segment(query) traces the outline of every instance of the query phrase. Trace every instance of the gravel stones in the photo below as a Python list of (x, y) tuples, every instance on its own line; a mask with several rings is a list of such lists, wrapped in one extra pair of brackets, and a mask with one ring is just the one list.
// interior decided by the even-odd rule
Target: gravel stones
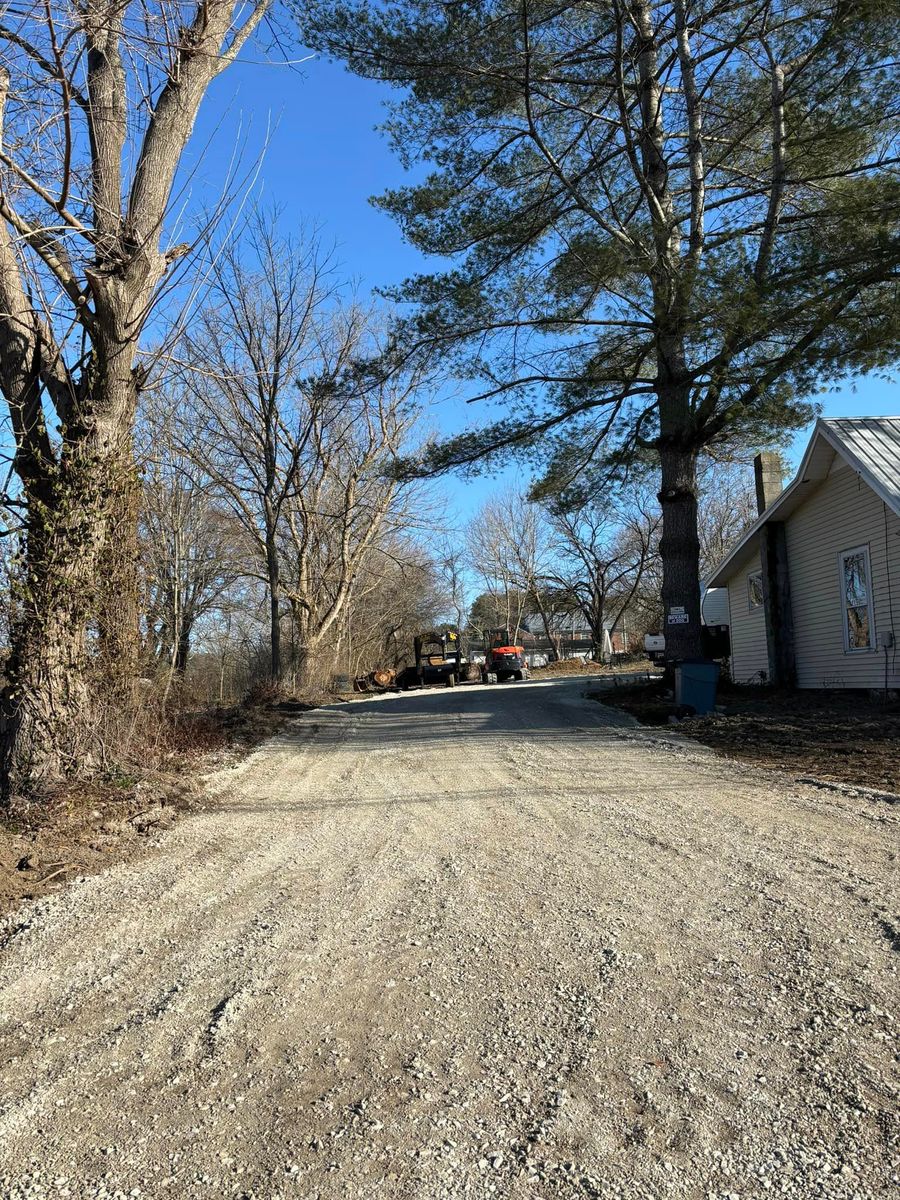
[(851, 798), (800, 789), (681, 748), (677, 755), (582, 697), (577, 680), (405, 696), (310, 712), (213, 787), (210, 810), (180, 822), (150, 854), (27, 906), (6, 924), (0, 962), (0, 1194), (5, 1200), (245, 1197), (249, 1200), (462, 1200), (551, 1198), (877, 1200), (895, 1193), (897, 956), (889, 931), (897, 928), (896, 830)]

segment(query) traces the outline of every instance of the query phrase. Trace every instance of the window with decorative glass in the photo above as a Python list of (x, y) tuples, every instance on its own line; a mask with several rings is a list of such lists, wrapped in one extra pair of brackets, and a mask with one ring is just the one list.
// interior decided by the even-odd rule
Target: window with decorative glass
[(842, 552), (839, 557), (841, 589), (843, 612), (843, 632), (845, 651), (849, 652), (874, 649), (875, 645), (874, 614), (873, 610), (870, 561), (868, 547), (862, 546)]
[(764, 602), (762, 576), (762, 572), (756, 572), (749, 575), (747, 579), (748, 585), (748, 604), (750, 610), (761, 609)]

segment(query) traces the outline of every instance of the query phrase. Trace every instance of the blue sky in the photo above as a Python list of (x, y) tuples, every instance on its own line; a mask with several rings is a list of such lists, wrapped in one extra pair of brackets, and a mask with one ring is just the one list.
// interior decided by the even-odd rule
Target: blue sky
[[(317, 57), (297, 68), (239, 62), (217, 80), (201, 112), (190, 153), (204, 156), (194, 187), (195, 198), (200, 207), (214, 204), (240, 131), (247, 166), (269, 138), (255, 190), (262, 205), (276, 204), (283, 210), (281, 218), (285, 231), (300, 225), (317, 227), (325, 245), (333, 244), (348, 277), (358, 282), (363, 293), (394, 284), (423, 269), (427, 260), (404, 240), (395, 221), (369, 204), (370, 197), (409, 180), (376, 126), (383, 118), (383, 103), (391, 94), (390, 87), (353, 77), (340, 66)], [(465, 480), (451, 475), (434, 485), (448, 513), (448, 525), (466, 521), (489, 493), (501, 485), (496, 477)], [(443, 433), (455, 431), (478, 415), (448, 389), (448, 395), (436, 403), (429, 424)], [(521, 467), (504, 474), (503, 481), (521, 480)]]
[[(220, 77), (203, 108), (192, 150), (206, 149), (194, 186), (195, 200), (208, 205), (216, 197), (240, 129), (249, 161), (265, 143), (269, 122), (272, 129), (256, 188), (263, 204), (278, 203), (286, 229), (302, 224), (319, 226), (323, 241), (334, 244), (348, 276), (357, 280), (363, 292), (396, 283), (423, 267), (423, 257), (404, 241), (395, 222), (371, 206), (368, 198), (402, 182), (406, 177), (383, 136), (374, 128), (382, 118), (382, 102), (392, 94), (387, 86), (355, 78), (338, 65), (316, 58), (297, 68), (241, 62)], [(825, 416), (881, 415), (900, 413), (900, 387), (876, 380), (864, 380), (821, 395)], [(452, 476), (437, 485), (450, 510), (465, 520), (498, 482), (484, 477), (467, 482)], [(449, 396), (437, 404), (432, 421), (443, 432), (451, 432), (476, 414), (462, 402)], [(809, 430), (796, 437), (791, 456), (796, 463), (807, 443)], [(522, 476), (520, 469), (508, 473), (507, 480)]]

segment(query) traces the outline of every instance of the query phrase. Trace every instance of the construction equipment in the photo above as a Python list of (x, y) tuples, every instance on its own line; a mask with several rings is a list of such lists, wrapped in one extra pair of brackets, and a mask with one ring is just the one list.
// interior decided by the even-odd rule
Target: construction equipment
[(494, 674), (498, 681), (527, 679), (529, 675), (528, 664), (523, 646), (513, 644), (509, 629), (494, 629), (485, 631), (485, 669), (487, 673)]
[(438, 686), (452, 687), (462, 683), (479, 682), (494, 682), (481, 667), (464, 661), (458, 632), (452, 629), (445, 631), (429, 631), (416, 636), (414, 640), (414, 664), (406, 668), (397, 678), (398, 685), (403, 688)]
[(404, 689), (441, 686), (450, 687), (470, 683), (490, 684), (511, 679), (528, 679), (529, 669), (523, 646), (512, 645), (509, 631), (505, 629), (490, 630), (485, 633), (485, 660), (483, 664), (467, 661), (463, 655), (460, 635), (457, 630), (449, 629), (444, 631), (433, 630), (419, 634), (414, 639), (414, 662), (395, 676), (388, 672), (373, 672), (367, 681), (358, 681), (359, 690), (387, 690), (392, 686)]
[(441, 686), (450, 687), (470, 683), (492, 684), (498, 682), (498, 675), (490, 665), (470, 662), (463, 656), (459, 631), (451, 629), (443, 632), (431, 631), (417, 635), (414, 640), (414, 664), (401, 672), (396, 681), (397, 685), (405, 689), (416, 687)]

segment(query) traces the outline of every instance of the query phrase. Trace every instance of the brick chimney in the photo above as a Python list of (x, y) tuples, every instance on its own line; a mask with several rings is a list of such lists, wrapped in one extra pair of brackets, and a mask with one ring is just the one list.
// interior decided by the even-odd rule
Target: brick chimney
[(778, 452), (765, 451), (756, 455), (754, 462), (754, 468), (758, 514), (762, 515), (772, 504), (783, 491), (783, 466), (781, 456)]

